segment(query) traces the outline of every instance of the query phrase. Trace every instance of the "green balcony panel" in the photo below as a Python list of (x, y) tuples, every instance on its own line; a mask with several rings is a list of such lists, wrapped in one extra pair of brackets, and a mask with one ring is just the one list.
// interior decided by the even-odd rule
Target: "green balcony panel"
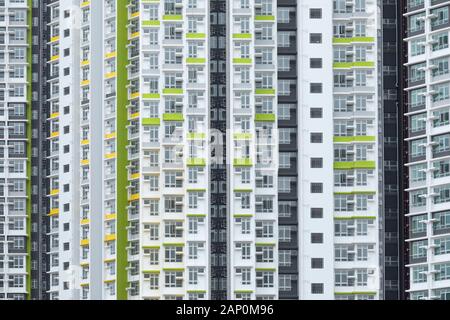
[(256, 114), (255, 117), (255, 121), (258, 122), (275, 122), (276, 120), (276, 118), (275, 114)]
[(375, 63), (371, 61), (358, 61), (356, 62), (334, 62), (333, 64), (333, 68), (340, 69), (338, 68), (347, 69), (355, 67), (374, 67), (375, 65)]
[(370, 291), (353, 291), (351, 292), (336, 292), (333, 294), (338, 295), (376, 295), (376, 292)]
[(189, 64), (202, 64), (206, 63), (206, 58), (186, 58), (186, 63)]
[(187, 192), (205, 192), (208, 190), (204, 188), (194, 188), (192, 189), (187, 189)]
[(233, 38), (236, 39), (251, 39), (251, 37), (252, 37), (250, 33), (235, 33), (237, 34), (233, 34)]
[(144, 99), (160, 99), (160, 94), (158, 93), (145, 93), (147, 94), (143, 94), (142, 97)]
[(234, 58), (233, 61), (233, 63), (238, 64), (250, 64), (252, 63), (252, 59), (248, 58)]
[(186, 36), (187, 39), (204, 39), (206, 37), (205, 33), (187, 33)]
[(255, 91), (256, 94), (259, 95), (275, 95), (275, 89), (267, 88), (257, 88)]
[(182, 113), (166, 113), (164, 114), (163, 115), (163, 120), (166, 121), (184, 121), (184, 117)]
[(335, 136), (333, 139), (334, 142), (348, 143), (351, 142), (375, 142), (376, 139), (375, 136)]
[(333, 43), (337, 44), (341, 43), (345, 44), (355, 42), (362, 42), (366, 43), (373, 42), (375, 41), (374, 37), (358, 37), (340, 38), (335, 38), (337, 37), (333, 38)]
[(145, 125), (160, 125), (161, 121), (159, 118), (143, 118), (142, 120), (142, 124)]
[(235, 158), (233, 162), (234, 166), (252, 166), (252, 162), (250, 158)]
[(375, 195), (376, 193), (376, 191), (352, 191), (350, 192), (334, 192), (335, 195), (357, 195), (355, 194), (364, 195)]
[(250, 133), (235, 133), (234, 135), (234, 139), (241, 140), (248, 140), (252, 139), (252, 134)]
[(187, 161), (187, 166), (206, 166), (206, 160), (202, 158), (188, 158)]
[(183, 89), (181, 88), (167, 88), (163, 89), (163, 94), (183, 94)]
[(256, 15), (255, 18), (256, 21), (275, 21), (275, 16), (271, 15)]
[(375, 169), (376, 166), (375, 161), (355, 161), (351, 162), (334, 162), (334, 169), (340, 170), (353, 169)]
[(163, 20), (174, 20), (179, 21), (183, 19), (182, 15), (163, 15)]
[(142, 20), (142, 25), (145, 26), (160, 26), (160, 21), (158, 20), (144, 20), (143, 22)]
[(364, 219), (369, 219), (374, 220), (377, 218), (374, 216), (350, 216), (348, 217), (334, 217), (334, 220), (347, 220)]
[(238, 218), (252, 217), (255, 215), (251, 214), (234, 214), (233, 217)]
[(187, 135), (187, 139), (190, 140), (202, 140), (206, 138), (206, 134), (204, 133), (188, 133)]

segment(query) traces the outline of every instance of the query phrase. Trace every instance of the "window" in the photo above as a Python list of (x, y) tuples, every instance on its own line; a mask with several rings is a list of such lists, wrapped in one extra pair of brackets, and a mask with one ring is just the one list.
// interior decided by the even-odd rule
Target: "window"
[(323, 134), (321, 133), (311, 133), (310, 135), (310, 139), (311, 143), (322, 143), (323, 141)]
[(311, 268), (314, 269), (323, 269), (324, 267), (324, 262), (323, 258), (311, 258)]
[(310, 117), (313, 118), (322, 118), (322, 108), (311, 108), (310, 111)]
[(311, 44), (315, 44), (322, 43), (322, 34), (320, 33), (311, 33), (310, 36), (310, 42)]
[(316, 244), (323, 243), (323, 233), (311, 233), (311, 243)]
[(322, 17), (322, 9), (320, 8), (311, 8), (310, 11), (310, 19), (321, 19)]
[(420, 14), (411, 15), (409, 18), (409, 32), (412, 33), (423, 31), (425, 26), (425, 22), (424, 17), (425, 17), (425, 13), (418, 13)]
[(274, 272), (272, 271), (257, 271), (256, 274), (256, 287), (259, 288), (270, 288), (274, 287)]
[(432, 39), (434, 42), (432, 45), (432, 51), (436, 51), (448, 48), (448, 32), (445, 32), (441, 33), (432, 35)]
[(311, 83), (310, 86), (310, 93), (316, 93), (314, 94), (321, 93), (322, 93), (322, 83)]
[(324, 284), (322, 283), (312, 283), (311, 286), (311, 293), (314, 294), (323, 294), (324, 290)]
[(294, 276), (292, 275), (284, 275), (280, 274), (279, 277), (279, 291), (284, 291), (282, 292), (291, 291), (292, 289), (292, 281)]
[(310, 190), (311, 193), (323, 193), (323, 183), (311, 183)]
[(311, 158), (310, 160), (311, 164), (311, 168), (323, 168), (323, 158)]
[(318, 69), (322, 68), (322, 58), (310, 58), (310, 68), (314, 69)]
[(410, 41), (410, 51), (412, 56), (415, 56), (420, 55), (425, 53), (425, 38), (419, 38)]
[(311, 218), (316, 219), (324, 218), (323, 217), (323, 208), (311, 208), (310, 210), (310, 214)]
[(431, 14), (436, 16), (436, 18), (431, 20), (431, 25), (432, 29), (438, 28), (438, 27), (449, 23), (449, 8), (448, 6), (444, 6), (436, 9), (431, 10)]

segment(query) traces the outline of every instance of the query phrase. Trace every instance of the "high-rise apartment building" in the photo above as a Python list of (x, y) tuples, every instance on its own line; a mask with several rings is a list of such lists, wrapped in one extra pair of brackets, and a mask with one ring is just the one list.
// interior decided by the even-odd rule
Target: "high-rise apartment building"
[(403, 111), (405, 119), (402, 127), (405, 140), (404, 144), (403, 161), (406, 167), (404, 174), (405, 179), (405, 203), (403, 208), (405, 216), (404, 229), (406, 241), (404, 252), (406, 265), (405, 276), (405, 287), (407, 296), (412, 300), (421, 299), (449, 299), (450, 295), (449, 273), (450, 263), (448, 244), (450, 240), (449, 218), (450, 186), (448, 178), (450, 165), (449, 150), (450, 129), (449, 124), (449, 53), (448, 34), (450, 30), (449, 17), (450, 1), (434, 0), (421, 1), (407, 1), (402, 8), (404, 19), (403, 35), (405, 40), (402, 61), (405, 65), (402, 85), (404, 106)]
[(449, 122), (448, 41), (450, 0), (177, 0), (5, 0), (0, 2), (0, 299), (111, 299), (213, 300), (320, 299), (354, 300), (363, 299), (448, 299), (450, 189), (449, 172)]
[(31, 285), (31, 209), (31, 117), (30, 106), (32, 97), (31, 84), (31, 17), (28, 1), (1, 1), (0, 6), (0, 44), (1, 48), (0, 57), (0, 63), (2, 67), (0, 73), (0, 159), (0, 195), (1, 199), (0, 210), (0, 299), (24, 299), (28, 297)]

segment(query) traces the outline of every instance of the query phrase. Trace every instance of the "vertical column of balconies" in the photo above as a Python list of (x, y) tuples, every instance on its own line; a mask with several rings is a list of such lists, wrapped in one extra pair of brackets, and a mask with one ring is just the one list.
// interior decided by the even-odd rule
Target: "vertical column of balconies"
[(210, 77), (209, 40), (210, 29), (209, 22), (209, 2), (205, 0), (183, 2), (183, 7), (187, 23), (185, 27), (183, 65), (185, 72), (184, 77), (186, 84), (186, 93), (184, 94), (186, 123), (183, 135), (187, 146), (186, 154), (187, 158), (184, 169), (185, 183), (184, 187), (185, 207), (185, 247), (184, 251), (185, 267), (185, 299), (194, 300), (204, 300), (210, 297), (209, 283), (210, 275), (209, 261), (210, 233), (209, 221), (210, 217), (210, 197), (209, 193), (210, 153), (209, 145), (210, 141), (209, 122)]
[(376, 2), (372, 3), (341, 1), (335, 1), (333, 21), (334, 36), (333, 40), (334, 98), (334, 192), (335, 256), (335, 299), (371, 299), (378, 298), (379, 281), (378, 232), (379, 217), (378, 194), (378, 144), (377, 121), (378, 117), (377, 36), (378, 7)]
[(227, 159), (227, 142), (226, 138), (228, 125), (227, 102), (227, 79), (226, 42), (227, 32), (226, 25), (227, 1), (223, 0), (209, 1), (211, 14), (209, 40), (211, 73), (210, 74), (210, 114), (210, 130), (213, 141), (211, 145), (210, 195), (210, 232), (211, 236), (210, 243), (210, 263), (211, 267), (210, 276), (211, 300), (227, 300), (227, 295), (228, 258), (227, 253), (228, 244), (227, 231), (228, 227), (227, 214), (227, 173), (229, 166)]
[[(160, 18), (163, 30), (171, 30), (162, 36), (161, 51), (165, 57), (161, 57), (161, 73), (162, 101), (160, 108), (162, 123), (161, 141), (162, 157), (160, 176), (160, 181), (162, 209), (162, 216), (160, 220), (161, 270), (162, 281), (161, 286), (161, 299), (185, 299), (185, 289), (188, 283), (186, 266), (187, 254), (186, 240), (187, 234), (187, 218), (186, 213), (188, 206), (188, 199), (185, 192), (187, 177), (185, 167), (189, 162), (186, 132), (187, 124), (186, 113), (187, 105), (186, 92), (188, 75), (187, 68), (183, 69), (185, 47), (184, 38), (187, 34), (188, 24), (185, 8), (185, 3), (181, 1), (165, 1), (160, 9)], [(201, 166), (205, 164), (204, 159), (197, 160), (193, 159), (191, 165)]]
[(277, 53), (275, 36), (276, 32), (276, 4), (272, 1), (258, 1), (247, 3), (234, 0), (230, 5), (229, 20), (229, 55), (227, 60), (230, 65), (229, 72), (230, 81), (229, 94), (230, 130), (229, 134), (232, 145), (228, 153), (228, 158), (232, 163), (232, 171), (229, 175), (230, 235), (230, 290), (232, 299), (272, 299), (277, 297), (278, 276), (277, 255), (278, 220), (277, 213), (277, 162), (274, 158), (278, 151), (276, 140), (276, 113), (277, 107), (276, 86), (276, 59)]
[(380, 263), (384, 270), (381, 280), (384, 284), (382, 300), (401, 300), (402, 288), (401, 277), (400, 273), (402, 269), (400, 256), (402, 248), (402, 235), (399, 231), (401, 223), (399, 212), (400, 204), (402, 200), (401, 184), (403, 183), (399, 178), (401, 171), (399, 165), (399, 148), (398, 121), (400, 113), (400, 103), (401, 97), (399, 87), (400, 76), (398, 59), (400, 55), (397, 54), (400, 43), (398, 39), (398, 31), (401, 27), (401, 21), (398, 17), (398, 12), (399, 5), (388, 0), (382, 0), (382, 17), (383, 25), (382, 52), (380, 57), (382, 61), (383, 93), (380, 97), (383, 101), (383, 117), (379, 119), (383, 126), (383, 186), (384, 190), (383, 201), (384, 211), (383, 220), (384, 240), (380, 239), (383, 243), (383, 259)]
[[(50, 35), (48, 46), (49, 60), (47, 61), (48, 67), (47, 81), (48, 89), (47, 101), (49, 108), (48, 131), (50, 132), (48, 160), (49, 164), (48, 181), (49, 179), (50, 190), (58, 190), (53, 188), (58, 180), (60, 171), (60, 159), (59, 155), (60, 145), (58, 137), (59, 135), (60, 105), (59, 96), (60, 86), (59, 81), (60, 77), (59, 72), (60, 42), (60, 10), (59, 1), (48, 3), (47, 10), (49, 15), (48, 26), (48, 30)], [(59, 299), (59, 280), (61, 267), (60, 258), (60, 225), (59, 220), (60, 212), (58, 195), (56, 191), (50, 191), (49, 202), (49, 228), (48, 232), (49, 240), (49, 245), (48, 252), (50, 260), (49, 271), (49, 299)]]
[(91, 187), (90, 183), (91, 173), (91, 126), (93, 126), (90, 121), (92, 104), (91, 103), (91, 49), (91, 23), (91, 1), (80, 0), (80, 25), (82, 38), (80, 42), (80, 70), (81, 80), (80, 85), (81, 99), (80, 103), (81, 107), (80, 127), (72, 130), (80, 129), (80, 153), (81, 157), (80, 162), (80, 192), (81, 196), (79, 200), (80, 210), (80, 219), (78, 222), (80, 226), (80, 275), (81, 299), (87, 299), (90, 297), (89, 293), (91, 288), (90, 279), (90, 273), (91, 263), (90, 259), (91, 253), (91, 229), (90, 220), (91, 216), (90, 199)]
[(128, 257), (127, 277), (129, 285), (128, 296), (129, 300), (138, 298), (141, 285), (139, 282), (139, 277), (140, 267), (139, 263), (140, 251), (140, 220), (139, 213), (141, 206), (142, 197), (141, 193), (144, 189), (140, 185), (140, 106), (142, 105), (141, 96), (140, 59), (141, 53), (140, 48), (141, 38), (140, 17), (141, 1), (130, 1), (127, 6), (128, 52), (127, 73), (129, 100), (127, 107), (127, 133), (128, 141), (127, 146), (128, 156), (126, 170), (127, 168), (127, 194), (128, 198), (127, 215), (127, 239), (128, 243), (127, 247)]
[[(45, 97), (46, 77), (47, 64), (44, 56), (45, 54), (49, 35), (45, 31), (47, 27), (47, 19), (45, 14), (47, 3), (46, 1), (34, 2), (28, 0), (29, 13), (27, 17), (30, 27), (31, 37), (27, 40), (31, 43), (28, 55), (29, 61), (32, 61), (30, 68), (32, 83), (30, 89), (33, 93), (31, 101), (31, 108), (26, 114), (14, 112), (10, 115), (15, 117), (19, 116), (28, 118), (28, 133), (31, 137), (31, 186), (29, 200), (31, 203), (31, 219), (29, 220), (31, 225), (31, 268), (30, 272), (31, 282), (31, 300), (48, 300), (47, 286), (48, 282), (48, 276), (47, 272), (49, 264), (49, 257), (46, 251), (48, 247), (48, 237), (46, 236), (48, 229), (47, 207), (48, 199), (46, 195), (46, 189), (47, 181), (46, 176), (48, 172), (47, 160), (45, 156), (48, 151), (47, 134), (46, 136), (45, 125), (49, 116), (47, 105), (44, 101)], [(32, 59), (33, 54), (39, 58)], [(31, 41), (31, 39), (38, 39), (38, 41)], [(32, 129), (35, 133), (31, 136)], [(32, 23), (33, 19), (38, 23)]]
[(408, 161), (406, 165), (409, 172), (409, 178), (407, 191), (409, 195), (407, 214), (406, 245), (409, 255), (407, 265), (409, 285), (407, 289), (410, 299), (449, 299), (450, 293), (449, 275), (450, 263), (448, 245), (450, 237), (448, 202), (450, 202), (449, 159), (450, 152), (449, 141), (450, 137), (448, 120), (450, 99), (448, 34), (450, 25), (449, 17), (450, 1), (425, 0), (423, 1), (408, 1), (403, 9), (407, 26), (406, 39), (408, 52), (406, 65), (408, 77), (404, 85), (406, 89), (407, 105), (406, 115), (408, 123), (405, 140), (408, 147)]
[[(254, 131), (256, 147), (255, 152), (255, 190), (254, 205), (256, 233), (254, 247), (255, 257), (256, 285), (255, 298), (261, 300), (278, 298), (278, 212), (278, 151), (277, 112), (278, 108), (277, 89), (277, 59), (278, 55), (277, 46), (277, 0), (255, 0), (254, 7), (254, 60), (250, 57), (250, 63), (254, 64), (255, 77), (254, 118)], [(245, 64), (245, 56), (239, 56), (233, 49), (233, 65)], [(273, 234), (263, 232), (267, 226), (273, 226)], [(238, 136), (232, 136), (237, 140), (246, 138)]]
[[(127, 273), (126, 226), (128, 220), (127, 215), (126, 163), (127, 153), (125, 147), (127, 143), (126, 126), (126, 106), (128, 98), (128, 91), (126, 87), (127, 76), (125, 67), (128, 60), (126, 45), (128, 37), (127, 32), (127, 24), (128, 18), (127, 1), (112, 0), (103, 2), (103, 31), (104, 35), (102, 43), (103, 73), (102, 151), (103, 171), (102, 214), (102, 238), (103, 244), (102, 265), (102, 295), (104, 299), (127, 299), (127, 293), (126, 288), (128, 284), (124, 278)], [(118, 278), (123, 276), (120, 283)], [(119, 77), (119, 67), (121, 73)]]
[[(285, 64), (278, 64), (278, 82), (285, 82), (289, 84), (289, 89), (282, 93), (278, 92), (278, 128), (290, 132), (298, 129), (298, 112), (299, 104), (296, 84), (298, 80), (298, 65), (297, 54), (298, 50), (296, 41), (298, 9), (297, 1), (293, 0), (278, 1), (278, 13), (282, 13), (277, 20), (277, 33), (292, 35), (288, 44), (278, 44), (278, 61), (289, 61)], [(278, 267), (279, 271), (279, 299), (299, 299), (298, 284), (299, 267), (298, 262), (298, 199), (297, 188), (290, 188), (278, 193), (278, 202), (279, 230), (284, 229), (289, 233), (289, 237), (278, 239), (279, 251)], [(278, 174), (279, 178), (298, 178), (298, 150), (297, 139), (290, 139), (290, 144), (279, 144), (279, 169)], [(262, 57), (256, 57), (256, 59), (263, 61)]]
[(1, 159), (0, 164), (4, 166), (0, 179), (0, 193), (3, 203), (0, 209), (0, 223), (1, 227), (0, 240), (0, 258), (2, 262), (0, 270), (0, 299), (24, 299), (29, 298), (30, 288), (30, 256), (31, 248), (30, 231), (31, 205), (30, 200), (31, 158), (31, 148), (30, 129), (26, 122), (31, 113), (31, 62), (30, 58), (31, 28), (30, 22), (31, 4), (27, 2), (17, 3), (10, 1), (4, 1), (0, 6), (0, 12), (4, 18), (0, 24), (4, 32), (1, 43), (4, 53), (0, 63), (5, 70), (0, 81), (5, 82), (0, 93), (0, 106), (2, 110), (0, 134), (2, 140)]
[(139, 293), (142, 299), (160, 299), (164, 280), (161, 268), (161, 261), (164, 255), (159, 237), (163, 205), (162, 198), (159, 192), (159, 181), (163, 154), (161, 150), (160, 132), (162, 123), (161, 118), (161, 66), (164, 56), (161, 50), (161, 43), (163, 35), (163, 24), (160, 18), (163, 4), (158, 1), (148, 1), (140, 3), (140, 11), (133, 14), (140, 17), (139, 31), (141, 40), (139, 44), (140, 56), (139, 63), (133, 67), (133, 72), (138, 74), (140, 83), (140, 91), (139, 104), (134, 105), (130, 112), (136, 115), (139, 121), (140, 141), (138, 146), (139, 160), (134, 169), (133, 173), (137, 179), (141, 193), (141, 198), (139, 202), (139, 209), (134, 212), (140, 221), (139, 230), (139, 268), (131, 269), (140, 282)]

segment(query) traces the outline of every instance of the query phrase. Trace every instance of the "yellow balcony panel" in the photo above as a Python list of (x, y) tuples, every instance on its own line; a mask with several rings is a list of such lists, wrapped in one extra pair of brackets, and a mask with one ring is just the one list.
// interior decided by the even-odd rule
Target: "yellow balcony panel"
[(131, 14), (131, 18), (135, 18), (140, 16), (140, 12), (138, 11), (139, 12), (135, 12)]
[(84, 80), (81, 82), (81, 86), (86, 86), (90, 84), (90, 81), (88, 80)]
[(80, 241), (80, 245), (83, 246), (88, 246), (89, 244), (89, 239), (83, 239)]
[(60, 115), (60, 113), (58, 112), (54, 112), (56, 113), (52, 113), (50, 117), (50, 119), (54, 119), (59, 117)]
[(114, 51), (115, 52), (110, 52), (106, 54), (105, 53), (105, 58), (108, 59), (116, 57), (117, 53)]
[(117, 218), (117, 215), (114, 213), (109, 214), (105, 215), (105, 220), (113, 220)]
[(105, 73), (105, 78), (108, 79), (109, 79), (113, 78), (117, 76), (117, 73), (115, 72), (110, 72), (106, 74)]
[(106, 154), (105, 157), (107, 159), (112, 159), (116, 158), (117, 154), (114, 152), (112, 153)]
[(104, 262), (107, 263), (113, 262), (117, 260), (114, 258), (110, 258), (108, 259), (104, 259)]
[(134, 99), (139, 98), (140, 94), (139, 92), (135, 92), (137, 93), (133, 93), (130, 95), (131, 99)]
[(89, 140), (85, 139), (87, 140), (82, 140), (81, 143), (81, 145), (88, 145), (90, 142), (90, 140)]
[(80, 6), (82, 8), (86, 7), (90, 5), (90, 1), (83, 1)]
[(116, 138), (116, 132), (111, 132), (113, 133), (105, 134), (105, 139), (109, 139)]
[(59, 193), (59, 189), (54, 189), (50, 191), (50, 195), (52, 196), (60, 194)]
[(112, 241), (116, 240), (116, 235), (114, 234), (108, 234), (110, 235), (106, 235), (104, 239), (105, 242)]
[(55, 131), (57, 132), (52, 132), (50, 137), (53, 138), (59, 137), (59, 131)]
[(60, 36), (55, 36), (51, 38), (50, 41), (51, 42), (55, 42), (60, 40)]
[(49, 216), (55, 216), (59, 214), (59, 208), (54, 208), (50, 210)]
[(83, 165), (89, 165), (89, 163), (90, 163), (88, 159), (84, 159), (86, 160), (81, 160), (81, 165), (85, 166)]
[(80, 224), (83, 225), (87, 225), (91, 222), (90, 221), (89, 219), (85, 219), (81, 220)]
[(135, 119), (139, 117), (140, 113), (139, 112), (135, 112), (137, 113), (134, 113), (130, 115), (130, 119)]
[(140, 194), (134, 194), (129, 197), (129, 201), (135, 201), (140, 199)]
[(59, 60), (60, 55), (59, 57), (59, 55), (55, 55), (51, 57), (50, 60), (50, 61), (54, 61)]
[(135, 32), (131, 34), (130, 39), (132, 39), (136, 38), (140, 36), (140, 32)]
[(140, 175), (140, 173), (134, 173), (136, 174), (132, 174), (130, 177), (132, 180), (139, 179)]
[(90, 64), (90, 61), (88, 60), (83, 60), (82, 62), (81, 60), (81, 65), (84, 66), (86, 66)]

